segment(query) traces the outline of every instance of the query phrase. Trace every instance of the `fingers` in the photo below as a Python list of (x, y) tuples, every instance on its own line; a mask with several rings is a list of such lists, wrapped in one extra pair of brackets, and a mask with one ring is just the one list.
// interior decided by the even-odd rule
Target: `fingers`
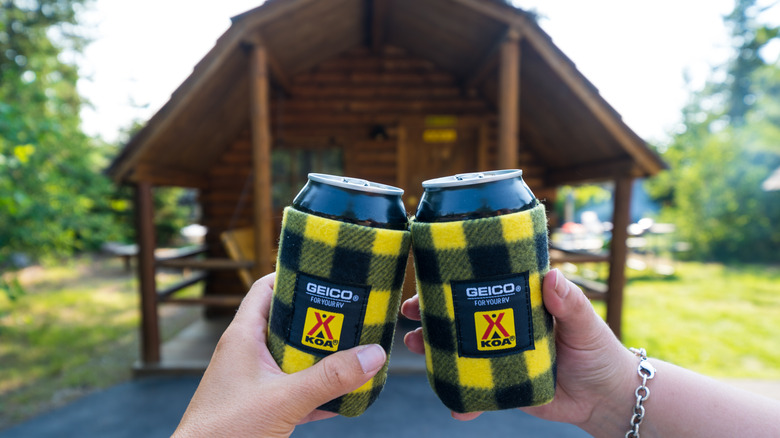
[[(273, 293), (273, 286), (276, 274), (271, 273), (256, 281), (242, 301), (236, 315), (220, 338), (215, 351), (215, 355), (234, 354), (242, 354), (252, 357), (257, 355), (256, 345), (266, 345), (266, 331)], [(264, 364), (275, 364), (266, 348), (261, 348), (259, 352)], [(251, 339), (250, 343), (245, 341)]]
[(242, 301), (235, 317), (233, 321), (242, 325), (265, 326), (270, 310), (275, 278), (275, 273), (271, 273), (257, 280), (252, 286)]
[(425, 349), (422, 329), (423, 328), (419, 327), (413, 331), (407, 333), (404, 337), (404, 342), (408, 349), (412, 352), (418, 354), (425, 354)]
[(313, 366), (287, 376), (286, 382), (293, 394), (296, 394), (299, 401), (294, 408), (297, 418), (304, 418), (319, 406), (335, 398), (357, 389), (373, 378), (385, 363), (387, 359), (384, 349), (376, 344), (361, 346), (329, 355)]
[[(424, 354), (425, 350), (423, 338), (422, 328), (418, 328), (413, 331), (407, 333), (404, 337), (404, 343), (411, 352), (419, 354)], [(415, 294), (413, 297), (407, 300), (402, 304), (401, 309), (402, 315), (412, 320), (419, 321), (421, 320), (421, 313), (419, 301), (419, 296)]]
[(415, 294), (413, 297), (407, 300), (402, 304), (401, 309), (401, 313), (406, 317), (413, 320), (417, 321), (421, 321), (421, 314), (419, 300), (419, 296)]
[[(404, 343), (411, 352), (424, 355), (425, 351), (422, 330), (422, 328), (418, 328), (413, 331), (407, 333), (404, 337)], [(402, 315), (412, 320), (419, 321), (421, 320), (421, 314), (418, 294), (402, 303), (401, 310)]]
[(577, 346), (581, 349), (596, 345), (606, 331), (611, 332), (605, 322), (595, 312), (589, 301), (579, 287), (564, 277), (558, 269), (551, 269), (545, 277), (543, 283), (543, 294), (545, 307), (555, 318), (558, 341), (570, 346)]
[(461, 421), (470, 421), (476, 418), (482, 414), (482, 412), (457, 413), (457, 412), (452, 411), (454, 412), (451, 412), (451, 416), (455, 419)]

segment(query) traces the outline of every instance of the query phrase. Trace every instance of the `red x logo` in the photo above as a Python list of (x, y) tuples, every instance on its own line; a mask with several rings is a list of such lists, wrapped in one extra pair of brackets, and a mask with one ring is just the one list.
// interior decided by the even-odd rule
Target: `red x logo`
[(317, 322), (313, 327), (306, 335), (312, 336), (321, 326), (326, 333), (327, 338), (332, 340), (334, 339), (329, 327), (329, 323), (333, 320), (335, 316), (333, 315), (328, 316), (324, 321), (322, 318), (322, 314), (318, 313), (319, 312), (314, 312)]
[(493, 331), (495, 329), (499, 330), (503, 335), (505, 337), (509, 337), (509, 334), (501, 324), (501, 320), (505, 317), (503, 312), (498, 314), (498, 315), (495, 319), (491, 319), (491, 315), (484, 314), (483, 317), (488, 321), (488, 326), (483, 335), (482, 339), (488, 339), (489, 336)]

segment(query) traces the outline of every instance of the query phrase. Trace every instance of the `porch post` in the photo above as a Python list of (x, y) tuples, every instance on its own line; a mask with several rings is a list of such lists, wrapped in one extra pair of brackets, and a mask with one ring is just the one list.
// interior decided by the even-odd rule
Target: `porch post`
[(273, 210), (271, 192), (271, 147), (268, 63), (267, 49), (262, 42), (253, 42), (250, 53), (250, 116), (253, 168), (253, 188), (254, 196), (253, 200), (255, 265), (254, 270), (255, 275), (262, 275), (272, 270), (272, 263), (273, 243), (272, 232)]
[(621, 177), (615, 180), (614, 197), (614, 202), (612, 238), (610, 246), (610, 267), (608, 280), (607, 309), (606, 321), (617, 337), (621, 338), (621, 329), (623, 298), (625, 282), (625, 273), (627, 254), (627, 246), (628, 228), (630, 221), (630, 205), (632, 190), (633, 178), (627, 177)]
[(498, 136), (498, 157), (499, 167), (514, 168), (518, 167), (518, 138), (520, 87), (520, 33), (512, 28), (507, 34), (500, 48), (498, 116), (499, 131)]
[(150, 182), (143, 181), (136, 184), (135, 189), (135, 201), (137, 240), (138, 246), (138, 273), (140, 293), (141, 319), (141, 356), (142, 366), (160, 363), (160, 344), (159, 323), (157, 309), (157, 304), (155, 272), (155, 258), (154, 254), (156, 243), (154, 223), (154, 212), (152, 186)]

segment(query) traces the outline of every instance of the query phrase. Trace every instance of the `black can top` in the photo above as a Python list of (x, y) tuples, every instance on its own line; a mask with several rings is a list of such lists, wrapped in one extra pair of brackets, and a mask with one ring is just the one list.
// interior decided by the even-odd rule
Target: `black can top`
[(539, 203), (531, 191), (522, 179), (522, 171), (517, 169), (502, 170), (461, 174), (424, 181), (422, 185), (424, 189), (416, 215), (416, 220), (420, 222), (443, 222), (495, 216), (531, 209)]
[(361, 179), (317, 173), (309, 173), (307, 183), (293, 200), (293, 207), (301, 211), (327, 218), (366, 226), (402, 230), (407, 229), (407, 219), (406, 212), (401, 199), (402, 189)]

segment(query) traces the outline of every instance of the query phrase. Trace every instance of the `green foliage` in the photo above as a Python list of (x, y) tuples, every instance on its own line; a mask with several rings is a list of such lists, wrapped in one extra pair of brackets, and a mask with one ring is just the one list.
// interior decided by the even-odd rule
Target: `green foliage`
[(704, 260), (737, 261), (761, 260), (768, 261), (777, 259), (777, 249), (780, 245), (780, 229), (773, 225), (780, 217), (780, 195), (776, 192), (765, 192), (761, 190), (761, 183), (773, 169), (780, 165), (780, 153), (755, 151), (749, 133), (729, 127), (717, 133), (710, 133), (703, 138), (696, 138), (695, 134), (678, 136), (665, 157), (675, 166), (660, 179), (674, 193), (674, 205), (664, 210), (662, 220), (672, 220), (677, 224), (679, 238), (691, 244), (690, 256)]
[[(96, 249), (106, 241), (131, 241), (134, 229), (131, 208), (131, 190), (117, 187), (102, 173), (117, 148), (86, 136), (81, 130), (80, 109), (84, 103), (77, 91), (78, 70), (73, 60), (87, 41), (78, 32), (77, 17), (88, 0), (3, 0), (0, 9), (0, 269), (13, 269), (12, 257), (21, 253), (31, 260)], [(184, 223), (187, 214), (178, 205), (180, 191), (157, 195), (160, 242), (167, 243)], [(8, 279), (0, 282), (0, 292), (11, 296), (19, 292)]]
[(754, 0), (736, 0), (734, 10), (724, 19), (731, 29), (731, 33), (734, 46), (734, 56), (727, 66), (728, 74), (727, 80), (717, 88), (725, 94), (726, 104), (726, 112), (732, 125), (741, 126), (745, 124), (745, 117), (753, 106), (755, 94), (759, 89), (751, 78), (754, 72), (766, 64), (759, 54), (761, 48), (768, 42), (778, 36), (778, 29), (758, 23), (757, 18), (761, 12)]
[(4, 264), (14, 252), (22, 252), (34, 257), (49, 254), (67, 253), (73, 249), (88, 246), (97, 233), (104, 233), (105, 229), (91, 221), (91, 215), (109, 186), (93, 169), (105, 163), (105, 152), (94, 145), (81, 131), (79, 113), (82, 103), (75, 86), (78, 76), (76, 65), (63, 61), (67, 54), (82, 47), (84, 39), (73, 33), (77, 8), (84, 0), (56, 1), (6, 1), (0, 11), (0, 215), (3, 222), (0, 228), (0, 264)]
[(610, 190), (602, 185), (592, 184), (585, 184), (577, 186), (563, 186), (558, 189), (555, 204), (555, 208), (559, 215), (563, 218), (567, 199), (572, 199), (574, 210), (580, 210), (588, 205), (602, 203), (611, 199), (612, 195)]
[(738, 0), (735, 10), (728, 18), (734, 31), (736, 57), (728, 66), (728, 80), (723, 83), (710, 84), (693, 96), (690, 103), (683, 111), (685, 130), (676, 135), (663, 154), (671, 169), (663, 173), (647, 186), (651, 194), (665, 203), (660, 220), (676, 223), (680, 239), (690, 243), (689, 256), (699, 260), (736, 261), (778, 261), (777, 250), (780, 244), (780, 192), (764, 192), (760, 185), (780, 164), (780, 67), (774, 63), (766, 64), (758, 55), (759, 48), (778, 35), (777, 30), (758, 25), (755, 18), (746, 14), (757, 13), (752, 0)]
[(187, 192), (185, 189), (173, 187), (155, 189), (154, 197), (155, 213), (155, 225), (156, 239), (159, 246), (172, 245), (179, 245), (181, 237), (180, 230), (192, 220), (189, 208), (182, 203), (188, 198)]
[[(19, 297), (23, 296), (25, 292), (23, 288), (16, 277), (12, 275), (6, 275), (10, 278), (5, 278), (0, 275), (0, 292), (11, 302), (16, 301)], [(0, 316), (2, 316), (2, 312), (0, 312)]]

